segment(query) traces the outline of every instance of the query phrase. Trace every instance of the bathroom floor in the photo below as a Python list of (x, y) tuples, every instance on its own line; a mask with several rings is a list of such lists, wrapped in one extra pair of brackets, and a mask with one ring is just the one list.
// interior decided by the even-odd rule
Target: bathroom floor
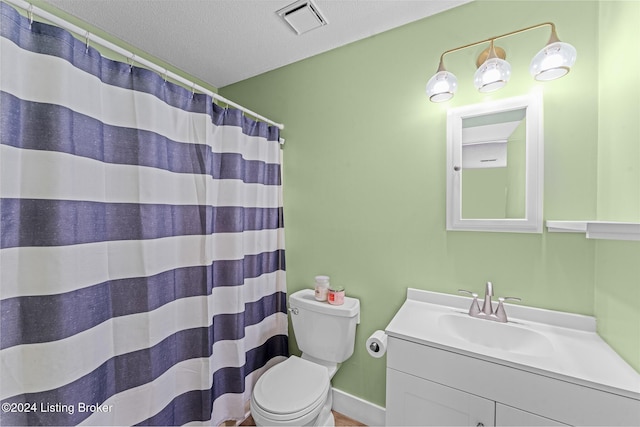
[[(367, 425), (360, 423), (337, 412), (332, 411), (335, 419), (335, 426), (338, 427), (363, 426)], [(252, 417), (250, 415), (244, 422), (239, 425), (241, 426), (255, 426), (255, 424)]]

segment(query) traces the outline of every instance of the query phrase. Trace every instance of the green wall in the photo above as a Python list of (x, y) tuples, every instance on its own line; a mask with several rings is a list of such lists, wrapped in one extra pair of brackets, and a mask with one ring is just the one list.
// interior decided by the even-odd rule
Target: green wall
[[(625, 15), (637, 12), (637, 3), (581, 1), (528, 2), (478, 1), (220, 89), (221, 94), (285, 124), (284, 184), (288, 286), (290, 292), (312, 286), (314, 274), (329, 274), (334, 283), (345, 285), (348, 295), (360, 298), (362, 310), (355, 352), (335, 376), (333, 386), (383, 406), (385, 401), (385, 359), (372, 359), (365, 351), (364, 341), (376, 329), (384, 329), (405, 298), (407, 286), (454, 294), (459, 287), (482, 292), (485, 280), (493, 280), (496, 294), (519, 296), (526, 305), (598, 316), (601, 333), (636, 369), (640, 370), (638, 242), (588, 241), (584, 235), (559, 233), (528, 234), (445, 231), (445, 134), (446, 110), (451, 107), (519, 95), (540, 86), (544, 93), (545, 162), (544, 217), (557, 220), (595, 219), (599, 213), (628, 219), (638, 215), (626, 198), (630, 192), (639, 200), (637, 110), (604, 97), (599, 87), (599, 75), (616, 74), (598, 65), (604, 44), (614, 41), (629, 56), (638, 49), (637, 20)], [(548, 41), (549, 29), (540, 29), (499, 41), (513, 68), (512, 81), (501, 91), (487, 95), (479, 94), (472, 86), (475, 58), (484, 47), (472, 48), (446, 56), (446, 67), (458, 76), (460, 87), (455, 99), (445, 104), (430, 104), (424, 91), (427, 80), (436, 70), (440, 54), (448, 49), (545, 21), (555, 21), (560, 38), (573, 44), (578, 52), (578, 62), (566, 78), (538, 84), (528, 74), (529, 60)], [(605, 164), (599, 155), (606, 127), (615, 127), (616, 137), (610, 141), (625, 144), (607, 155), (624, 158), (630, 173), (619, 193), (617, 180), (626, 172)], [(605, 84), (618, 88), (622, 83), (638, 87), (638, 59), (626, 79), (615, 78)], [(610, 125), (620, 106), (631, 127)], [(599, 192), (615, 189), (613, 206)], [(631, 30), (636, 39), (622, 38)], [(629, 150), (637, 157), (627, 160)], [(610, 25), (622, 15), (626, 18)]]
[(636, 1), (603, 2), (600, 7), (599, 82), (598, 165), (598, 218), (603, 220), (626, 221), (640, 221), (640, 54), (638, 50), (640, 43), (640, 3)]
[[(623, 2), (603, 2), (600, 7), (599, 82), (598, 159), (598, 219), (605, 220), (640, 222), (640, 55), (637, 48), (640, 43), (640, 1)], [(640, 256), (640, 242), (597, 241), (596, 245), (595, 284), (595, 314), (598, 319), (598, 329), (602, 337), (636, 368), (640, 370)]]

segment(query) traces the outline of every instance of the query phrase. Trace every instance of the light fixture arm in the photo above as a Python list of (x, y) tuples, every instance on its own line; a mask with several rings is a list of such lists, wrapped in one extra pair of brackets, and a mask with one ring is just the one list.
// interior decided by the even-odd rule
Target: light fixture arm
[(487, 59), (496, 58), (498, 57), (494, 46), (494, 40), (493, 38), (490, 42), (490, 46), (489, 51), (487, 58)]
[(557, 42), (560, 42), (556, 32), (555, 25), (551, 24), (552, 26), (552, 32), (549, 41), (546, 43), (549, 44)]
[(548, 43), (559, 41), (557, 36), (555, 24), (551, 22), (546, 22), (531, 26), (517, 30), (476, 42), (472, 43), (462, 46), (447, 50), (441, 54), (440, 61), (440, 67), (444, 69), (443, 64), (444, 56), (448, 54), (485, 43), (494, 41), (498, 39), (525, 32), (531, 30), (546, 26), (550, 26), (552, 31), (551, 36)]

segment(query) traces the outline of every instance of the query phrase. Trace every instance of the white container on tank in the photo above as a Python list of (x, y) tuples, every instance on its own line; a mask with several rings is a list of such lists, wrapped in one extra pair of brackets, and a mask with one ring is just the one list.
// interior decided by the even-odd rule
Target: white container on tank
[(319, 275), (315, 277), (315, 299), (318, 301), (327, 301), (328, 293), (330, 285), (330, 277), (325, 275)]

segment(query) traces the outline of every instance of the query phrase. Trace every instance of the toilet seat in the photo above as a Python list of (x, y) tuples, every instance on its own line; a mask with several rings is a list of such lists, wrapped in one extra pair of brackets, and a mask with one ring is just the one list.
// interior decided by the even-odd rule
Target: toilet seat
[(253, 390), (252, 409), (258, 416), (277, 422), (284, 422), (297, 420), (304, 424), (302, 417), (311, 419), (317, 415), (324, 404), (330, 391), (330, 380), (328, 371), (325, 367), (292, 355), (285, 361), (273, 367), (263, 374), (257, 382)]

